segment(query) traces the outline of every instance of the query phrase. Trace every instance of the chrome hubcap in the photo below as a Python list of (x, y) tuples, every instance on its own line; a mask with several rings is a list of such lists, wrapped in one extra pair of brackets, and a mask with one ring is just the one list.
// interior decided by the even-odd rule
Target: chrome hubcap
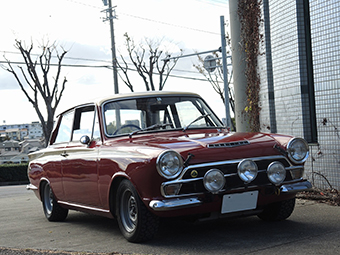
[(135, 230), (137, 222), (138, 211), (136, 199), (130, 191), (125, 191), (123, 194), (121, 201), (120, 212), (122, 223), (127, 232), (131, 232)]

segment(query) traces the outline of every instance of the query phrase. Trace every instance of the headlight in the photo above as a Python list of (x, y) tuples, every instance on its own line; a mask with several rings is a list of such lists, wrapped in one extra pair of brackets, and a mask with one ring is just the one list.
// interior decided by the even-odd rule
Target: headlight
[(175, 178), (181, 173), (183, 166), (183, 160), (182, 158), (177, 152), (169, 150), (164, 152), (158, 156), (156, 163), (157, 170), (160, 175), (168, 179)]
[(249, 183), (255, 179), (257, 175), (258, 171), (258, 168), (255, 162), (251, 160), (243, 160), (238, 164), (237, 171), (239, 176), (245, 183)]
[(304, 139), (300, 138), (292, 138), (288, 143), (287, 148), (288, 156), (290, 160), (297, 164), (302, 163), (304, 163), (307, 159), (309, 155), (309, 147), (307, 143)]
[(279, 162), (275, 161), (270, 164), (267, 169), (267, 174), (268, 178), (273, 184), (278, 185), (282, 183), (285, 180), (286, 176), (286, 170), (283, 164)]
[(212, 169), (207, 172), (206, 173), (203, 179), (203, 182), (206, 189), (210, 192), (215, 193), (219, 192), (223, 188), (225, 184), (225, 180), (224, 175), (220, 170), (216, 169)]

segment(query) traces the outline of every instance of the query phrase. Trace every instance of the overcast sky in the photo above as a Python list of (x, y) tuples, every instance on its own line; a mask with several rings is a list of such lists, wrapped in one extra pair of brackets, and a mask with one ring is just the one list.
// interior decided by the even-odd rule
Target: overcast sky
[[(93, 67), (62, 67), (62, 77), (66, 76), (68, 81), (61, 104), (58, 108), (59, 112), (78, 103), (98, 97), (114, 94), (112, 69), (104, 68), (97, 68), (93, 66), (110, 65), (111, 53), (111, 43), (109, 23), (102, 20), (106, 15), (100, 11), (105, 9), (102, 0), (18, 0), (14, 1), (6, 0), (0, 0), (0, 62), (5, 61), (4, 57), (12, 61), (22, 61), (22, 57), (14, 46), (16, 38), (30, 45), (33, 41), (34, 53), (41, 53), (39, 46), (46, 42), (55, 42), (68, 51), (64, 64), (85, 65)], [(117, 19), (114, 20), (114, 26), (117, 54), (125, 50), (123, 34), (127, 32), (137, 44), (146, 38), (156, 41), (162, 40), (167, 50), (176, 55), (183, 48), (184, 54), (217, 49), (221, 46), (220, 27), (220, 16), (224, 15), (227, 23), (229, 13), (227, 0), (112, 0), (112, 4), (116, 7)], [(0, 68), (0, 124), (15, 124), (28, 123), (39, 120), (34, 110), (17, 83), (12, 74)], [(170, 77), (167, 82), (164, 90), (173, 91), (177, 90), (198, 92), (204, 97), (222, 119), (224, 115), (224, 107), (219, 97), (208, 82), (199, 80)], [(198, 61), (196, 57), (180, 59), (172, 74), (189, 78), (204, 79), (192, 66)], [(144, 85), (140, 77), (134, 76), (135, 91), (145, 91)], [(130, 92), (120, 79), (118, 88), (121, 93)], [(51, 75), (55, 77), (55, 72), (51, 71)]]

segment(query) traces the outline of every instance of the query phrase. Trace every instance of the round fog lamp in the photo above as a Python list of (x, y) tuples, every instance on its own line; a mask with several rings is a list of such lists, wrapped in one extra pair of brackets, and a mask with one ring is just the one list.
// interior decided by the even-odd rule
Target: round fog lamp
[(220, 191), (224, 187), (225, 183), (225, 180), (224, 175), (220, 170), (216, 169), (212, 169), (205, 173), (203, 180), (204, 186), (208, 191), (212, 193), (216, 193)]
[(251, 160), (243, 160), (238, 164), (237, 171), (239, 176), (245, 183), (249, 183), (255, 179), (258, 173), (258, 168), (255, 162)]
[(273, 162), (268, 166), (267, 171), (267, 175), (269, 179), (272, 183), (276, 185), (280, 184), (285, 180), (286, 176), (286, 172), (285, 168), (282, 163), (278, 162)]

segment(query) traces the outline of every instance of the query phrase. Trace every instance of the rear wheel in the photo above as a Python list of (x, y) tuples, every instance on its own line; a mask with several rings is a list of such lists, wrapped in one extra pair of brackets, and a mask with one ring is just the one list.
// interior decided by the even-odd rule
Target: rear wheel
[(50, 221), (64, 221), (66, 218), (68, 214), (68, 210), (61, 207), (57, 202), (51, 188), (49, 183), (47, 183), (43, 185), (42, 192), (42, 201), (44, 213), (46, 218)]
[(292, 213), (294, 211), (295, 205), (295, 198), (287, 200), (286, 200), (270, 204), (265, 207), (263, 211), (259, 214), (258, 215), (259, 218), (266, 221), (279, 221), (287, 219)]
[(154, 215), (150, 212), (148, 210), (139, 197), (139, 196), (133, 185), (127, 180), (123, 180), (120, 184), (117, 191), (116, 204), (116, 212), (118, 224), (121, 231), (123, 235), (128, 241), (133, 242), (140, 242), (149, 240), (153, 238), (158, 229), (159, 221), (158, 217)]

